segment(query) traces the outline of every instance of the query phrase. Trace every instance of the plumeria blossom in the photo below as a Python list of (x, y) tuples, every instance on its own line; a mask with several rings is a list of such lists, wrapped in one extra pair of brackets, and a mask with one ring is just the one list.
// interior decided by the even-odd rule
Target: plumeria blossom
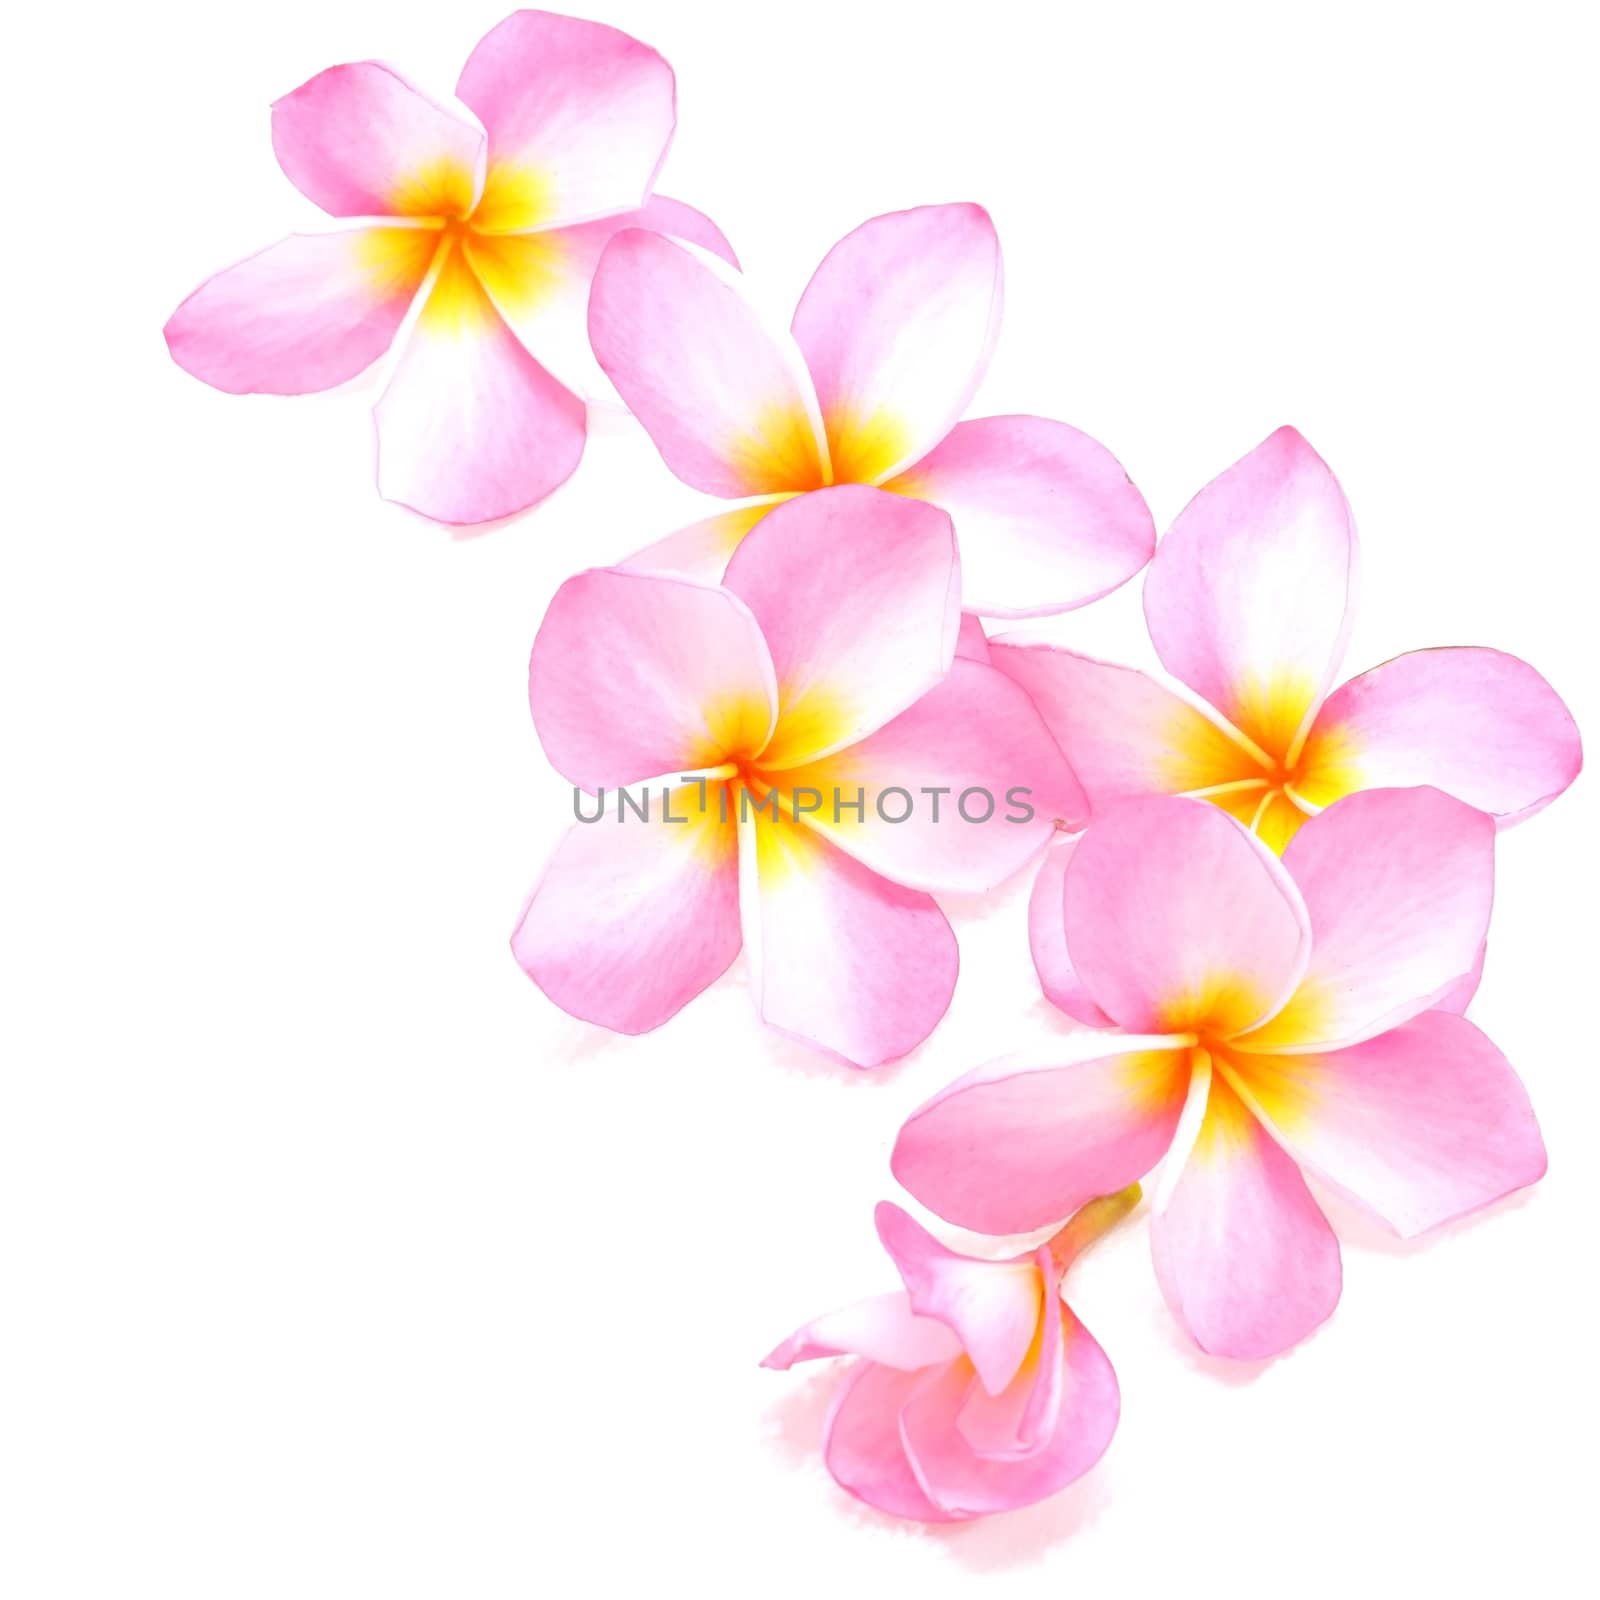
[(905, 1286), (807, 1323), (766, 1357), (762, 1365), (785, 1371), (798, 1362), (842, 1355), (859, 1357), (841, 1382), (826, 1420), (823, 1449), (828, 1472), (852, 1495), (892, 1515), (928, 1522), (958, 1521), (1024, 1506), (1054, 1494), (1089, 1470), (1106, 1450), (1117, 1425), (1121, 1401), (1114, 1371), (1102, 1349), (1061, 1297), (1061, 1278), (1076, 1255), (1139, 1201), (1138, 1187), (1091, 1202), (1049, 1241), (1027, 1254), (996, 1260), (968, 1257), (940, 1244), (899, 1207), (884, 1201), (875, 1209), (877, 1231)]
[(1434, 648), (1403, 654), (1331, 690), (1354, 618), (1359, 547), (1349, 505), (1327, 464), (1293, 428), (1283, 427), (1198, 493), (1164, 536), (1145, 577), (1144, 608), (1152, 642), (1163, 665), (1194, 698), (1181, 697), (1141, 672), (1012, 635), (989, 639), (990, 661), (1029, 690), (1086, 789), (1094, 813), (1137, 794), (1182, 793), (1207, 799), (1243, 822), (1273, 849), (1281, 852), (1308, 818), (1346, 794), (1373, 787), (1431, 785), (1491, 815), (1502, 828), (1536, 812), (1567, 788), (1582, 766), (1579, 733), (1563, 702), (1537, 671), (1516, 657), (1483, 647)]
[(1309, 1174), (1409, 1237), (1485, 1205), (1542, 1177), (1546, 1154), (1524, 1087), (1497, 1048), (1467, 1019), (1432, 1007), (1474, 965), (1491, 911), (1494, 825), (1488, 816), (1432, 788), (1364, 790), (1336, 802), (1299, 830), (1280, 861), (1236, 820), (1196, 799), (1154, 796), (1123, 803), (1089, 825), (1066, 864), (1061, 905), (1064, 973), (1105, 1029), (1060, 1041), (1035, 1056), (996, 1062), (951, 1085), (907, 1120), (892, 1157), (895, 1175), (920, 1200), (949, 1221), (995, 1234), (1039, 1228), (1164, 1163), (1153, 1205), (1152, 1246), (1159, 1283), (1170, 1308), (1204, 1350), (1230, 1358), (1266, 1358), (1303, 1338), (1333, 1310), (1342, 1286), (1339, 1245), (1303, 1174)]
[(732, 509), (681, 530), (634, 558), (642, 565), (716, 579), (743, 538), (777, 503), (833, 484), (870, 484), (937, 504), (952, 515), (961, 542), (966, 609), (1015, 618), (1057, 612), (1085, 604), (1122, 584), (1150, 559), (1155, 532), (1147, 506), (1114, 458), (1098, 443), (1066, 424), (1028, 415), (960, 420), (987, 367), (998, 330), (1002, 297), (1001, 252), (992, 221), (979, 205), (946, 203), (875, 217), (833, 246), (801, 297), (788, 337), (766, 326), (729, 276), (678, 243), (641, 231), (622, 232), (607, 245), (592, 285), (588, 328), (597, 359), (678, 477), (703, 492), (738, 502)]
[(476, 524), (523, 510), (547, 496), (576, 470), (586, 438), (586, 404), (573, 390), (605, 387), (584, 339), (582, 307), (605, 241), (625, 227), (661, 228), (734, 260), (720, 232), (698, 211), (650, 192), (675, 126), (674, 74), (657, 52), (609, 26), (544, 12), (519, 10), (492, 29), (471, 53), (456, 88), (461, 106), (442, 106), (381, 62), (365, 61), (330, 67), (272, 106), (272, 138), (279, 164), (301, 192), (335, 218), (364, 220), (346, 231), (291, 236), (206, 280), (176, 311), (164, 330), (173, 357), (182, 368), (223, 392), (295, 395), (329, 389), (365, 371), (399, 340), (403, 347), (375, 410), (380, 494), (443, 523)]
[[(554, 597), (531, 652), (528, 694), (537, 733), (552, 764), (581, 791), (646, 785), (647, 822), (627, 813), (574, 825), (548, 865), (512, 938), (517, 961), (556, 1003), (577, 1017), (629, 1034), (660, 1025), (731, 966), (743, 943), (760, 1014), (772, 1026), (861, 1066), (877, 1065), (913, 1049), (945, 1013), (957, 972), (956, 940), (929, 890), (983, 891), (1013, 873), (1043, 846), (1059, 820), (1082, 816), (1082, 794), (1024, 691), (993, 667), (955, 656), (961, 577), (950, 517), (930, 505), (863, 486), (842, 486), (783, 505), (738, 550), (722, 586), (632, 568), (593, 569), (566, 582)], [(1015, 786), (1031, 789), (1030, 801), (971, 821), (957, 811), (962, 793), (974, 787), (1002, 796)], [(943, 808), (930, 805), (877, 804), (895, 790), (914, 796), (940, 791)]]

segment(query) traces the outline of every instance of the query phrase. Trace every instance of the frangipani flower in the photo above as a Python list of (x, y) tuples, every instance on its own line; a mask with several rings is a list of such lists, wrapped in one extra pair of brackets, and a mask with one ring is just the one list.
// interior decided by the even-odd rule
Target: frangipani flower
[[(629, 1034), (660, 1025), (728, 969), (744, 943), (760, 1015), (776, 1028), (865, 1067), (913, 1049), (944, 1015), (957, 974), (956, 940), (928, 890), (986, 890), (1034, 855), (1060, 820), (1082, 815), (1081, 793), (1025, 693), (994, 668), (953, 656), (959, 621), (959, 569), (950, 518), (933, 506), (868, 488), (847, 485), (785, 504), (739, 550), (721, 587), (634, 569), (596, 569), (571, 578), (554, 597), (533, 647), (528, 686), (535, 727), (551, 763), (580, 790), (658, 783), (647, 822), (626, 815), (575, 825), (550, 861), (512, 938), (516, 959), (554, 1002), (577, 1017)], [(1014, 785), (1033, 791), (1025, 805), (965, 803), (965, 792), (1006, 796)], [(909, 809), (895, 794), (945, 797)]]
[(1281, 852), (1306, 819), (1345, 794), (1373, 787), (1431, 785), (1493, 816), (1501, 828), (1532, 814), (1566, 789), (1581, 767), (1581, 745), (1574, 721), (1556, 693), (1530, 665), (1496, 650), (1472, 647), (1434, 648), (1401, 655), (1330, 691), (1354, 617), (1358, 548), (1349, 506), (1327, 465), (1294, 429), (1283, 427), (1197, 494), (1163, 538), (1145, 577), (1143, 606), (1155, 650), (1168, 671), (1199, 698), (1192, 704), (1139, 672), (1015, 637), (990, 639), (990, 660), (1029, 690), (1084, 786), (1095, 814), (1135, 794), (1184, 793), (1208, 799), (1247, 825), (1273, 849)]
[(583, 306), (600, 249), (622, 227), (662, 228), (733, 259), (721, 232), (694, 209), (650, 193), (676, 124), (673, 71), (657, 53), (609, 26), (539, 11), (518, 11), (493, 28), (473, 51), (456, 86), (462, 109), (437, 104), (388, 67), (370, 60), (328, 68), (272, 106), (273, 145), (281, 167), (302, 193), (335, 218), (379, 219), (338, 233), (295, 234), (209, 279), (178, 308), (164, 330), (173, 358), (188, 372), (226, 393), (302, 394), (331, 388), (362, 373), (388, 351), (420, 305), (376, 410), (379, 493), (442, 523), (473, 524), (512, 514), (542, 500), (574, 472), (586, 443), (586, 405), (569, 385), (604, 387), (583, 337)]
[(1279, 861), (1237, 821), (1193, 798), (1146, 798), (1126, 803), (1093, 822), (1071, 853), (1063, 884), (1064, 951), (1107, 1032), (1061, 1041), (1035, 1059), (998, 1062), (954, 1083), (907, 1120), (892, 1157), (896, 1177), (922, 1202), (955, 1223), (997, 1234), (1043, 1227), (1091, 1197), (1141, 1177), (1166, 1156), (1153, 1207), (1152, 1242), (1157, 1275), (1168, 1305), (1200, 1346), (1216, 1355), (1260, 1359), (1292, 1346), (1331, 1313), (1342, 1286), (1339, 1244), (1301, 1174), (1309, 1173), (1410, 1237), (1534, 1182), (1545, 1172), (1545, 1150), (1524, 1088), (1497, 1048), (1467, 1019), (1429, 1007), (1474, 964), (1493, 898), (1493, 822), (1484, 814), (1431, 788), (1367, 790), (1338, 801), (1302, 828)]
[(1104, 447), (1065, 424), (1027, 415), (959, 421), (986, 370), (999, 325), (1002, 290), (1001, 250), (991, 220), (979, 205), (949, 203), (875, 217), (837, 243), (814, 274), (794, 314), (791, 339), (768, 329), (728, 278), (677, 244), (643, 232), (621, 233), (606, 247), (590, 293), (589, 330), (596, 357), (677, 475), (696, 489), (741, 503), (733, 509), (684, 529), (633, 558), (635, 564), (716, 579), (749, 529), (782, 500), (833, 484), (866, 483), (935, 503), (951, 514), (961, 541), (965, 609), (1017, 618), (1078, 607), (1116, 588), (1147, 562), (1154, 545), (1154, 525), (1142, 497)]
[(1101, 1348), (1061, 1298), (1060, 1279), (1075, 1256), (1138, 1202), (1140, 1190), (1136, 1185), (1087, 1206), (1050, 1240), (1029, 1253), (997, 1261), (964, 1256), (941, 1245), (898, 1206), (882, 1202), (874, 1213), (878, 1233), (906, 1288), (835, 1311), (802, 1327), (764, 1359), (763, 1366), (784, 1370), (801, 1361), (844, 1355), (860, 1357), (843, 1379), (826, 1420), (823, 1450), (828, 1471), (849, 1493), (889, 1514), (927, 1522), (957, 1521), (1024, 1506), (1054, 1494), (1089, 1470), (1106, 1450), (1117, 1425), (1121, 1401), (1114, 1370)]

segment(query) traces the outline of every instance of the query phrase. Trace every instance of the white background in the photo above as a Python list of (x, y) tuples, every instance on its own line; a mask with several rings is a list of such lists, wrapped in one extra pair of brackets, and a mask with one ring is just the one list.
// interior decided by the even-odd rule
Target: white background
[[(370, 382), (313, 400), (228, 399), (169, 364), (160, 325), (202, 276), (318, 216), (274, 166), (266, 105), (328, 63), (378, 55), (444, 94), (498, 4), (197, 3), (31, 10), (9, 27), (4, 651), (4, 1099), (0, 1116), (0, 1589), (9, 1597), (111, 1597), (960, 1594), (1578, 1593), (1592, 1576), (1595, 1302), (1595, 779), (1504, 840), (1490, 963), (1473, 1015), (1524, 1073), (1545, 1127), (1552, 1171), (1537, 1191), (1405, 1247), (1344, 1211), (1345, 1299), (1323, 1332), (1263, 1370), (1225, 1368), (1189, 1348), (1157, 1296), (1142, 1212), (1073, 1273), (1068, 1294), (1119, 1368), (1124, 1422), (1100, 1468), (1055, 1501), (989, 1523), (931, 1532), (868, 1514), (831, 1485), (816, 1450), (831, 1372), (764, 1373), (761, 1354), (805, 1317), (892, 1282), (869, 1221), (899, 1119), (960, 1070), (1058, 1029), (1027, 964), (1024, 878), (986, 905), (953, 903), (965, 969), (947, 1025), (900, 1067), (857, 1075), (762, 1033), (738, 970), (652, 1038), (628, 1042), (565, 1018), (518, 973), (505, 941), (571, 799), (538, 750), (523, 697), (527, 649), (555, 584), (701, 514), (626, 419), (596, 433), (577, 479), (535, 515), (463, 541), (379, 501), (371, 485)], [(1340, 474), (1364, 532), (1365, 587), (1349, 671), (1419, 644), (1492, 643), (1533, 660), (1595, 738), (1595, 40), (1583, 6), (784, 5), (605, 0), (603, 16), (657, 45), (678, 69), (681, 123), (661, 186), (719, 219), (763, 299), (784, 314), (828, 244), (867, 216), (921, 202), (976, 198), (993, 211), (1007, 256), (1006, 322), (976, 410), (1056, 415), (1118, 452), (1165, 526), (1193, 491), (1285, 420), (1297, 424)], [(1062, 640), (1149, 665), (1135, 585), (1056, 626)]]

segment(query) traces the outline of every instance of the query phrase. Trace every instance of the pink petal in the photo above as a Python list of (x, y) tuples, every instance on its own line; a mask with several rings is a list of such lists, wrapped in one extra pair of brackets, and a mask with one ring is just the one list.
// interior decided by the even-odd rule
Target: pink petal
[(343, 217), (374, 216), (463, 217), (472, 211), (482, 186), (486, 144), (481, 129), (436, 103), (390, 68), (373, 60), (330, 67), (276, 102), (272, 108), (272, 141), (281, 168), (301, 192), (330, 214)]
[(1037, 1437), (1037, 1450), (1025, 1449), (1020, 1458), (1029, 1470), (1013, 1490), (1032, 1480), (1031, 1496), (1043, 1499), (1089, 1471), (1108, 1448), (1120, 1418), (1120, 1394), (1113, 1366), (1087, 1328), (1060, 1299), (1059, 1285), (1052, 1293), (1044, 1335), (1062, 1346), (1060, 1365), (1046, 1364), (1024, 1419), (1021, 1443), (1028, 1445), (1035, 1415), (1047, 1425)]
[(1541, 809), (1569, 786), (1583, 765), (1579, 730), (1561, 699), (1540, 674), (1519, 658), (1491, 649), (1464, 647), (1423, 650), (1401, 655), (1344, 684), (1328, 700), (1309, 735), (1296, 788), (1307, 799), (1322, 806), (1357, 787), (1430, 785), (1495, 816), (1503, 827)]
[(1274, 1014), (1298, 985), (1312, 946), (1310, 928), (1300, 894), (1277, 860), (1238, 824), (1213, 806), (1189, 799), (1158, 797), (1129, 801), (1096, 820), (1081, 839), (1065, 874), (1065, 932), (1071, 960), (1092, 1000), (1125, 1029), (1163, 1034), (1197, 1028), (1224, 1038)]
[(596, 241), (593, 260), (596, 265), (606, 243), (623, 227), (634, 227), (687, 241), (718, 257), (737, 271), (740, 263), (727, 237), (711, 218), (691, 205), (656, 192), (637, 210), (567, 230), (573, 232), (581, 231), (585, 237)]
[(908, 1460), (900, 1435), (900, 1416), (911, 1396), (930, 1381), (930, 1373), (907, 1373), (870, 1362), (859, 1364), (846, 1375), (833, 1401), (824, 1432), (824, 1463), (842, 1488), (871, 1506), (895, 1516), (927, 1522), (943, 1522), (955, 1519), (929, 1499), (920, 1486)]
[(1051, 1002), (1076, 1020), (1095, 1028), (1111, 1028), (1115, 1024), (1092, 1000), (1073, 967), (1065, 938), (1065, 875), (1078, 839), (1063, 836), (1054, 841), (1043, 858), (1031, 893), (1028, 912), (1030, 951), (1044, 992)]
[(1080, 823), (1087, 810), (1080, 789), (1025, 693), (1003, 675), (977, 662), (957, 659), (946, 676), (904, 712), (864, 739), (830, 756), (783, 772), (786, 796), (811, 790), (820, 802), (804, 819), (870, 868), (899, 883), (930, 890), (982, 892), (1005, 880), (1036, 854), (1061, 822)]
[(551, 763), (571, 782), (590, 790), (717, 767), (733, 749), (761, 748), (777, 713), (771, 662), (757, 625), (743, 604), (727, 592), (674, 577), (600, 568), (567, 579), (553, 598), (534, 642), (529, 667), (529, 701), (539, 738)]
[(525, 972), (562, 1009), (583, 1020), (627, 1034), (641, 1034), (662, 1024), (725, 972), (741, 949), (735, 824), (720, 822), (716, 794), (701, 801), (693, 787), (673, 794), (667, 808), (679, 822), (664, 821), (661, 796), (649, 796), (647, 821), (630, 813), (620, 826), (615, 813), (569, 830), (536, 887), (511, 940), (513, 953)]
[(609, 396), (612, 389), (589, 347), (586, 312), (591, 282), (604, 247), (615, 234), (627, 228), (642, 228), (691, 240), (735, 264), (730, 246), (715, 225), (695, 208), (655, 195), (643, 207), (593, 222), (523, 234), (467, 234), (464, 245), (469, 260), (497, 309), (525, 347), (569, 387), (591, 396)]
[(789, 496), (773, 496), (744, 504), (681, 528), (630, 556), (624, 565), (635, 569), (678, 574), (709, 583), (720, 583), (731, 559), (743, 538), (778, 504)]
[(1372, 1210), (1406, 1237), (1475, 1210), (1540, 1179), (1547, 1169), (1544, 1146), (1525, 1088), (1499, 1050), (1469, 1020), (1430, 1010), (1357, 1046), (1324, 1054), (1237, 1058), (1241, 1084), (1298, 1162)]
[(472, 52), (457, 83), (456, 94), (480, 119), (489, 135), (488, 171), (474, 225), (501, 233), (573, 223), (640, 206), (648, 196), (676, 123), (673, 70), (654, 50), (618, 30), (594, 22), (533, 10), (514, 12), (485, 35)]
[(1493, 823), (1487, 816), (1431, 788), (1367, 790), (1347, 797), (1307, 823), (1289, 845), (1282, 862), (1299, 889), (1311, 919), (1313, 949), (1301, 986), (1283, 1010), (1262, 1028), (1237, 1040), (1240, 1049), (1273, 1051), (1353, 1043), (1388, 1029), (1429, 1007), (1472, 970), (1484, 942), (1493, 896)]
[(1212, 1073), (1207, 1107), (1195, 1143), (1164, 1206), (1158, 1201), (1152, 1225), (1152, 1248), (1158, 1280), (1169, 1307), (1201, 1348), (1215, 1355), (1250, 1361), (1276, 1355), (1305, 1337), (1332, 1312), (1341, 1291), (1341, 1267), (1337, 1240), (1296, 1167), (1239, 1100), (1220, 1073)]
[(978, 1456), (994, 1460), (1017, 1460), (1034, 1454), (1055, 1435), (1067, 1376), (1062, 1323), (1065, 1310), (1061, 1297), (1061, 1274), (1048, 1243), (1033, 1251), (1033, 1265), (1042, 1287), (1042, 1309), (1030, 1347), (1006, 1388), (991, 1394), (981, 1382), (971, 1388), (955, 1422), (962, 1438)]
[(950, 519), (934, 507), (866, 487), (846, 486), (793, 499), (773, 509), (737, 549), (724, 583), (749, 606), (763, 630), (776, 669), (780, 708), (778, 726), (761, 762), (765, 768), (793, 767), (854, 743), (888, 722), (940, 682), (951, 664), (959, 621), (959, 570)]
[(849, 1354), (860, 1355), (871, 1361), (908, 1371), (951, 1360), (961, 1354), (961, 1341), (945, 1322), (913, 1312), (910, 1296), (902, 1291), (870, 1298), (823, 1316), (803, 1326), (765, 1357), (761, 1366), (785, 1371), (798, 1362)]
[(901, 1208), (881, 1201), (874, 1214), (879, 1236), (905, 1284), (912, 1309), (921, 1316), (935, 1318), (955, 1332), (989, 1394), (998, 1394), (1011, 1383), (1034, 1341), (1043, 1309), (1044, 1283), (1037, 1265), (1029, 1258), (1002, 1262), (963, 1256), (943, 1246)]
[(962, 547), (964, 606), (985, 615), (1026, 617), (1074, 609), (1116, 589), (1148, 563), (1155, 548), (1155, 529), (1149, 508), (1116, 459), (1092, 438), (1065, 424), (1031, 416), (999, 416), (958, 423), (928, 454), (885, 486), (938, 504), (952, 515)]
[(796, 309), (792, 328), (814, 380), (826, 428), (834, 481), (880, 483), (926, 453), (947, 434), (969, 403), (985, 371), (998, 330), (1003, 297), (1000, 247), (989, 215), (976, 204), (949, 204), (922, 207), (872, 218), (835, 245), (814, 274)]
[(1188, 1080), (1186, 1053), (1162, 1039), (1088, 1038), (1058, 1042), (1056, 1062), (1037, 1065), (1002, 1060), (956, 1081), (912, 1114), (900, 1131), (891, 1157), (894, 1176), (921, 1203), (951, 1223), (993, 1234), (1023, 1232), (1059, 1222), (1093, 1198), (1111, 1193), (1144, 1176), (1168, 1149), (1182, 1109)]
[(163, 330), (173, 359), (193, 376), (227, 393), (303, 394), (332, 388), (364, 371), (389, 348), (429, 268), (439, 236), (429, 231), (395, 228), (371, 228), (324, 235), (293, 235), (208, 279), (178, 307)]
[(1088, 1471), (1108, 1447), (1119, 1417), (1120, 1397), (1114, 1371), (1097, 1342), (1066, 1308), (1056, 1337), (1062, 1388), (1054, 1428), (1040, 1447), (1018, 1456), (982, 1455), (971, 1447), (960, 1424), (971, 1405), (969, 1390), (956, 1381), (957, 1367), (911, 1393), (902, 1414), (901, 1432), (908, 1457), (928, 1497), (953, 1516), (970, 1517), (1001, 1512), (1036, 1502), (1060, 1491)]
[(1105, 663), (1047, 643), (1002, 634), (989, 642), (994, 665), (1017, 681), (1029, 693), (1083, 785), (1094, 814), (1134, 796), (1183, 793), (1229, 785), (1258, 798), (1266, 788), (1266, 770), (1232, 736), (1192, 706), (1135, 669)]
[(975, 613), (963, 612), (955, 652), (958, 657), (988, 663), (989, 659), (988, 642), (981, 619)]
[(530, 356), (494, 309), (460, 252), (450, 251), (402, 357), (374, 412), (378, 438), (378, 484), (381, 495), (436, 521), (463, 526), (490, 521), (528, 508), (557, 489), (576, 469), (586, 442), (584, 403)]
[(1472, 969), (1448, 989), (1440, 998), (1436, 999), (1431, 1009), (1461, 1015), (1465, 1013), (1476, 993), (1481, 982), (1487, 951), (1487, 939), (1480, 947)]
[(779, 1030), (859, 1067), (873, 1067), (901, 1057), (925, 1039), (948, 1009), (958, 968), (957, 942), (943, 914), (930, 897), (892, 884), (867, 870), (804, 826), (752, 813), (740, 826), (754, 865), (743, 905), (746, 949), (751, 953), (752, 985), (762, 1019)]
[(1353, 521), (1342, 491), (1326, 464), (1294, 429), (1285, 426), (1200, 491), (1178, 517), (1157, 551), (1146, 578), (1143, 601), (1152, 639), (1166, 669), (1221, 711), (1275, 758), (1284, 755), (1323, 697), (1341, 660), (1353, 614), (1358, 555)]
[(814, 397), (797, 353), (765, 326), (738, 290), (684, 248), (655, 233), (624, 229), (606, 247), (592, 281), (587, 325), (594, 355), (626, 404), (647, 430), (670, 469), (691, 486), (726, 498), (806, 491), (826, 483)]

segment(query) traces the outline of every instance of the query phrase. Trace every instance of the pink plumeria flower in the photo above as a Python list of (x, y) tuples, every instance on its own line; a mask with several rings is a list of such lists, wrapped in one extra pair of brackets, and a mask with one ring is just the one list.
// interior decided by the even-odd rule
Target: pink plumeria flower
[(604, 243), (623, 227), (662, 228), (733, 260), (722, 234), (700, 212), (650, 193), (675, 126), (674, 74), (657, 52), (609, 26), (538, 11), (518, 11), (493, 28), (472, 52), (456, 87), (460, 108), (436, 103), (387, 66), (370, 60), (331, 67), (273, 105), (272, 140), (281, 168), (301, 192), (333, 217), (371, 219), (341, 233), (295, 234), (209, 279), (177, 309), (165, 330), (172, 356), (189, 373), (224, 392), (296, 395), (329, 389), (363, 372), (390, 349), (417, 304), (417, 313), (376, 409), (379, 493), (440, 522), (471, 525), (516, 513), (546, 497), (575, 471), (586, 441), (586, 404), (573, 389), (604, 389), (583, 334), (583, 306)]
[[(573, 826), (547, 867), (512, 938), (517, 961), (554, 1002), (575, 1016), (629, 1034), (657, 1027), (720, 976), (745, 946), (759, 1013), (772, 1026), (860, 1066), (902, 1056), (927, 1036), (947, 1008), (958, 968), (954, 934), (928, 890), (983, 891), (1018, 869), (1051, 837), (1057, 818), (1082, 816), (1081, 792), (1025, 693), (997, 670), (953, 655), (959, 620), (959, 569), (950, 518), (932, 506), (872, 489), (847, 485), (782, 506), (739, 550), (721, 586), (631, 569), (596, 569), (571, 578), (555, 595), (532, 650), (528, 694), (537, 733), (552, 764), (581, 791), (654, 784), (647, 823), (626, 812)], [(986, 822), (982, 800), (960, 801), (974, 787), (1000, 800)], [(943, 806), (903, 804), (933, 787), (943, 791)], [(1033, 791), (1027, 803), (1005, 804), (1012, 785)], [(817, 808), (800, 791), (831, 798)]]
[(1059, 1041), (1035, 1057), (995, 1063), (953, 1084), (908, 1119), (893, 1154), (895, 1176), (920, 1200), (949, 1221), (995, 1234), (1037, 1228), (1165, 1162), (1153, 1204), (1152, 1245), (1158, 1280), (1169, 1306), (1203, 1350), (1244, 1360), (1270, 1356), (1299, 1341), (1331, 1313), (1342, 1287), (1339, 1246), (1302, 1173), (1313, 1176), (1410, 1237), (1535, 1182), (1545, 1171), (1545, 1150), (1524, 1088), (1496, 1046), (1466, 1018), (1429, 1007), (1471, 968), (1485, 935), (1493, 889), (1493, 820), (1433, 788), (1366, 790), (1338, 801), (1300, 829), (1280, 860), (1222, 810), (1189, 798), (1131, 800), (1094, 821), (1073, 849), (1063, 882), (1064, 956), (1105, 1031)]
[(945, 1248), (898, 1206), (882, 1202), (874, 1213), (878, 1233), (906, 1288), (835, 1311), (800, 1328), (761, 1363), (785, 1371), (797, 1362), (842, 1355), (860, 1356), (841, 1382), (826, 1421), (823, 1448), (827, 1470), (850, 1494), (891, 1515), (927, 1522), (957, 1521), (1018, 1508), (1055, 1494), (1094, 1466), (1109, 1444), (1119, 1419), (1120, 1397), (1115, 1373), (1103, 1350), (1061, 1298), (1061, 1277), (1077, 1254), (1138, 1202), (1140, 1190), (1136, 1185), (1087, 1206), (1049, 1242), (1024, 1255), (998, 1260), (973, 1258)]
[(728, 277), (676, 243), (642, 232), (622, 232), (606, 247), (590, 293), (589, 326), (594, 353), (677, 477), (705, 492), (740, 504), (680, 531), (635, 557), (636, 563), (716, 579), (749, 529), (782, 500), (834, 484), (870, 484), (935, 503), (952, 514), (961, 543), (966, 610), (1020, 618), (1078, 607), (1118, 587), (1150, 559), (1154, 527), (1144, 501), (1109, 451), (1066, 424), (1029, 415), (960, 420), (987, 367), (998, 330), (1002, 297), (1001, 251), (992, 221), (977, 204), (945, 204), (884, 215), (866, 222), (832, 248), (802, 294), (788, 337), (768, 328)]
[(1502, 828), (1535, 813), (1567, 788), (1581, 769), (1581, 743), (1573, 719), (1553, 689), (1529, 664), (1499, 651), (1474, 647), (1433, 648), (1402, 654), (1331, 691), (1356, 611), (1358, 544), (1349, 505), (1326, 463), (1295, 430), (1285, 426), (1199, 492), (1164, 536), (1145, 577), (1143, 609), (1161, 663), (1196, 699), (1182, 698), (1140, 672), (1011, 635), (989, 640), (990, 661), (1029, 689), (1084, 786), (1095, 814), (1134, 795), (1179, 792), (1205, 798), (1237, 818), (1280, 852), (1309, 817), (1346, 794), (1373, 787), (1431, 785), (1491, 815)]

